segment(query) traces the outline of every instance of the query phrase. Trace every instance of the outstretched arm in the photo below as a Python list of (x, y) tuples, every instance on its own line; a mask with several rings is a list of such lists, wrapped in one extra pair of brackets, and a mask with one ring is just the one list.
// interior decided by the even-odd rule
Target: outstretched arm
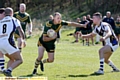
[(96, 36), (97, 35), (93, 33), (89, 33), (91, 34), (83, 35), (81, 33), (81, 37), (84, 38), (91, 38)]
[(89, 22), (87, 22), (84, 24), (82, 24), (74, 22), (70, 22), (69, 24), (70, 26), (81, 27), (85, 27), (86, 29), (86, 27)]

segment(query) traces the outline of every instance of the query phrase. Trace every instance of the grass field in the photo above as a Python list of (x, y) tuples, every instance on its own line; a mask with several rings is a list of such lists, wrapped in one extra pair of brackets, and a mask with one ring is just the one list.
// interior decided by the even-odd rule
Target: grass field
[[(42, 72), (38, 69), (38, 75), (34, 76), (31, 75), (32, 71), (34, 67), (34, 63), (36, 58), (38, 54), (37, 53), (37, 46), (36, 46), (38, 39), (39, 36), (32, 36), (32, 38), (27, 40), (27, 44), (26, 48), (24, 48), (22, 52), (24, 60), (24, 63), (22, 64), (12, 72), (13, 76), (18, 77), (47, 77), (48, 79), (49, 80), (119, 80), (120, 78), (120, 72), (111, 73), (111, 68), (107, 65), (105, 63), (105, 74), (103, 75), (91, 75), (94, 71), (98, 70), (99, 66), (99, 62), (98, 51), (102, 46), (101, 45), (97, 45), (93, 46), (92, 45), (88, 46), (81, 46), (83, 45), (79, 42), (80, 43), (71, 43), (74, 39), (74, 38), (70, 36), (65, 36), (69, 33), (74, 31), (73, 30), (69, 30), (67, 31), (63, 31), (60, 43), (57, 43), (56, 46), (55, 60), (54, 63), (46, 64), (45, 65), (45, 70), (46, 71)], [(114, 53), (111, 58), (111, 60), (115, 63), (118, 68), (120, 68), (120, 48), (118, 48)], [(47, 53), (45, 52), (44, 58), (47, 58)], [(4, 77), (4, 75), (2, 74), (0, 74), (1, 77)], [(7, 57), (6, 59), (6, 63), (8, 61)]]

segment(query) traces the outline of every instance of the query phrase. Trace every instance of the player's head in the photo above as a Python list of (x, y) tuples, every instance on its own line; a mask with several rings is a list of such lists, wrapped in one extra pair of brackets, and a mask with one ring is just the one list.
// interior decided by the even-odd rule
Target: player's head
[(4, 14), (5, 8), (0, 8), (0, 21), (4, 16)]
[(102, 17), (102, 16), (100, 12), (97, 12), (93, 14), (93, 23), (95, 24), (99, 24), (100, 21), (101, 23)]
[(111, 17), (111, 12), (109, 11), (106, 12), (106, 17), (109, 18)]
[(19, 9), (21, 13), (24, 13), (26, 10), (26, 5), (23, 3), (21, 3)]
[(55, 12), (53, 16), (54, 24), (60, 24), (61, 22), (61, 14), (59, 12)]
[(13, 16), (13, 9), (9, 7), (8, 6), (5, 10), (5, 16)]
[(92, 18), (91, 17), (88, 13), (87, 18), (88, 19)]
[(117, 20), (117, 22), (120, 22), (120, 17), (118, 17)]
[(80, 18), (77, 18), (76, 21), (79, 22), (80, 22)]
[(86, 20), (86, 16), (84, 16), (82, 18), (84, 22)]

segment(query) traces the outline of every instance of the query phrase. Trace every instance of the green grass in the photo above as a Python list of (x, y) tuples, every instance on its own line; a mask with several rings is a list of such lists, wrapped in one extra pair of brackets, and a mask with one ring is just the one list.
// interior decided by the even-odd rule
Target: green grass
[[(111, 70), (111, 68), (107, 65), (105, 63), (105, 74), (103, 75), (97, 76), (99, 75), (91, 75), (94, 71), (98, 70), (99, 66), (99, 62), (98, 51), (102, 46), (100, 45), (92, 46), (92, 45), (88, 47), (89, 46), (81, 46), (83, 45), (79, 42), (80, 43), (71, 43), (74, 39), (74, 38), (70, 36), (65, 36), (69, 33), (74, 31), (72, 30), (67, 30), (62, 32), (62, 36), (60, 41), (61, 42), (56, 44), (55, 60), (54, 63), (45, 64), (45, 70), (46, 71), (42, 72), (38, 69), (38, 75), (34, 76), (31, 76), (32, 71), (34, 67), (34, 63), (36, 58), (38, 54), (37, 45), (38, 37), (40, 36), (34, 36), (30, 39), (27, 40), (27, 44), (26, 48), (24, 48), (22, 52), (24, 60), (24, 63), (22, 64), (12, 72), (13, 76), (20, 77), (47, 77), (48, 79), (49, 80), (119, 80), (120, 78), (120, 73), (118, 72), (114, 73), (110, 72)], [(111, 59), (119, 69), (120, 67), (120, 49), (118, 48), (111, 57)], [(47, 58), (47, 53), (45, 52), (44, 58)], [(4, 77), (4, 75), (2, 74), (0, 74), (1, 77)], [(6, 63), (8, 61), (7, 57), (6, 59)]]

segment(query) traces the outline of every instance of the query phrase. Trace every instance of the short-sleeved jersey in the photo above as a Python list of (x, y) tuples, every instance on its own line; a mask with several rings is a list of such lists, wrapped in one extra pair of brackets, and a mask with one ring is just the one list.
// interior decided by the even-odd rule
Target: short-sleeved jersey
[[(87, 22), (87, 20), (83, 21), (79, 22), (82, 24), (88, 23)], [(82, 31), (87, 30), (87, 28), (81, 27), (81, 30), (84, 30)]]
[(92, 29), (93, 20), (91, 19), (87, 19), (89, 22), (87, 26), (88, 31), (89, 30), (93, 30)]
[(29, 14), (25, 12), (26, 13), (21, 13), (18, 11), (19, 12), (15, 12), (15, 14), (13, 16), (19, 20), (21, 24), (23, 30), (25, 33), (27, 23), (30, 23), (31, 21), (30, 15)]
[[(43, 35), (46, 36), (47, 36), (47, 32), (50, 28), (51, 29), (55, 30), (55, 32), (58, 32), (63, 25), (69, 25), (69, 22), (65, 21), (62, 20), (60, 24), (56, 24), (56, 25), (52, 22), (54, 21), (49, 21), (45, 23), (47, 24), (45, 24), (43, 33), (41, 37), (41, 41), (44, 42), (42, 39)], [(47, 41), (50, 42), (54, 43), (56, 39), (55, 39), (51, 41)], [(47, 42), (46, 41), (46, 43), (47, 43)]]
[(1, 39), (8, 39), (6, 40), (10, 39), (9, 40), (13, 38), (13, 34), (16, 28), (16, 27), (21, 26), (20, 23), (20, 21), (19, 20), (15, 18), (10, 16), (7, 16), (3, 18), (0, 22), (0, 36), (4, 35), (3, 36), (3, 37), (0, 38)]
[(93, 31), (94, 34), (97, 34), (103, 37), (106, 36), (108, 30), (109, 31), (113, 34), (110, 36), (110, 37), (105, 40), (106, 45), (108, 45), (112, 44), (113, 46), (118, 44), (118, 41), (116, 36), (110, 24), (109, 24), (105, 22), (101, 22), (99, 26), (95, 26), (95, 29)]

